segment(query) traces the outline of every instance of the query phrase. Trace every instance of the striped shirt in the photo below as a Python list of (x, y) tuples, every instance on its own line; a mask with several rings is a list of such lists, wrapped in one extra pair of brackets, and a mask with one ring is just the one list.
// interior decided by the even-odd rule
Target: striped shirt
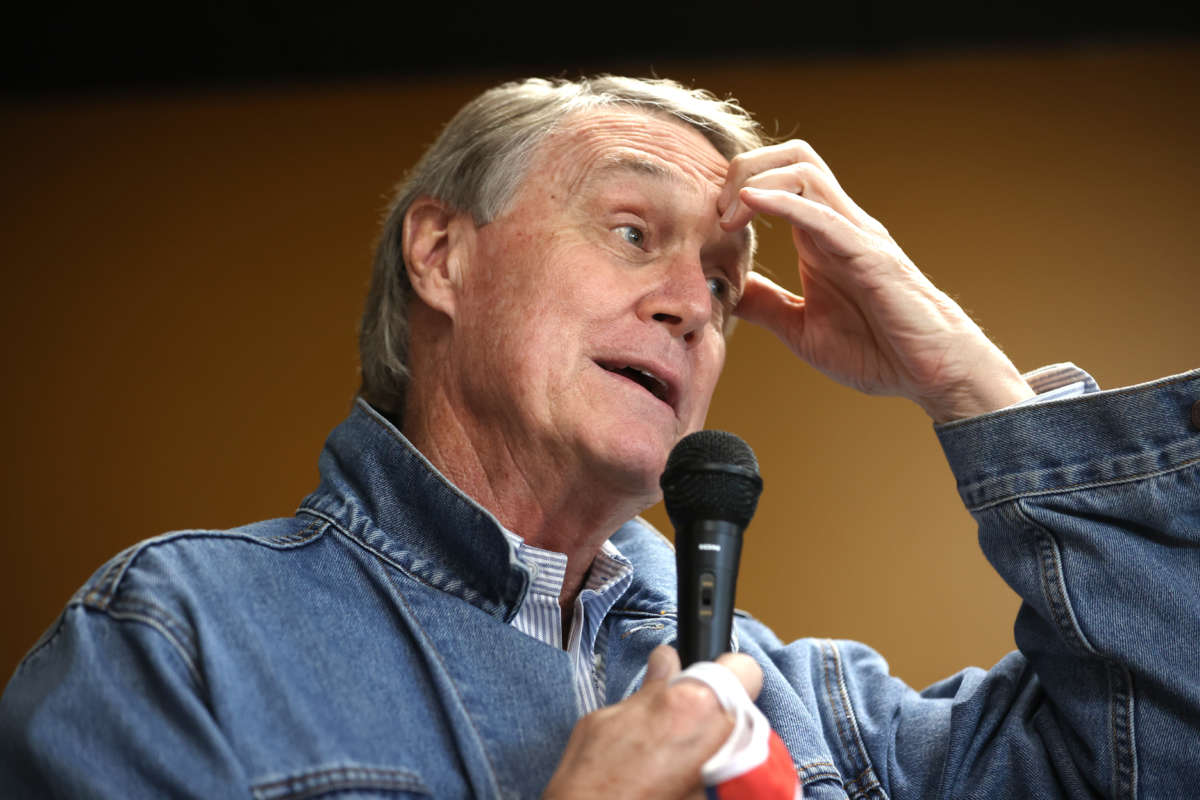
[[(518, 561), (530, 570), (532, 576), (528, 593), (511, 624), (520, 631), (550, 646), (567, 650), (573, 660), (577, 695), (584, 713), (598, 709), (605, 701), (605, 675), (602, 655), (605, 651), (604, 632), (601, 622), (632, 582), (633, 566), (610, 542), (606, 542), (592, 563), (583, 588), (576, 600), (567, 645), (563, 643), (562, 616), (559, 604), (567, 563), (567, 555), (527, 545), (518, 534), (503, 530), (515, 550)], [(1037, 395), (1014, 405), (1024, 405), (1074, 397), (1100, 390), (1095, 381), (1088, 373), (1068, 362), (1041, 367), (1022, 376)]]
[(1049, 365), (1027, 373), (1022, 376), (1036, 394), (1032, 397), (1016, 404), (1018, 406), (1068, 398), (1099, 391), (1098, 384), (1089, 374), (1072, 363), (1064, 362), (1057, 364)]
[(519, 562), (531, 571), (531, 582), (525, 599), (511, 623), (518, 630), (544, 643), (568, 651), (574, 665), (576, 693), (585, 714), (604, 705), (605, 691), (604, 659), (606, 630), (600, 623), (632, 582), (633, 566), (609, 541), (605, 543), (593, 561), (574, 606), (568, 640), (564, 647), (562, 617), (559, 600), (563, 587), (567, 563), (567, 555), (527, 545), (522, 537), (505, 530)]

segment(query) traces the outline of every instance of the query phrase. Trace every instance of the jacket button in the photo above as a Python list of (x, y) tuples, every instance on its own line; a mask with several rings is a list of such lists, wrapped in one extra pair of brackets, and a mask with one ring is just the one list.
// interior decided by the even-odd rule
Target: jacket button
[(1192, 425), (1195, 429), (1200, 430), (1200, 400), (1198, 400), (1191, 406), (1190, 416)]

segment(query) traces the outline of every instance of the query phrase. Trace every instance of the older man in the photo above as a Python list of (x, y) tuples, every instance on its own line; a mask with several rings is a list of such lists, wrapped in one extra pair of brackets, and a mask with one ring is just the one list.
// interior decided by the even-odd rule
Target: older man
[[(1047, 405), (952, 300), (931, 285), (802, 141), (764, 147), (754, 124), (738, 106), (667, 82), (605, 78), (577, 83), (530, 81), (485, 92), (457, 115), (403, 185), (382, 237), (362, 332), (363, 396), (321, 455), (322, 483), (294, 516), (224, 532), (184, 531), (134, 546), (96, 573), (17, 671), (0, 708), (4, 780), (16, 796), (170, 796), (279, 798), (344, 795), (681, 797), (701, 790), (700, 766), (728, 735), (731, 723), (705, 687), (676, 682), (673, 556), (669, 545), (635, 516), (659, 497), (658, 479), (672, 445), (701, 426), (725, 356), (725, 334), (735, 314), (773, 329), (804, 361), (863, 391), (910, 396), (933, 417), (992, 561), (1024, 598), (1016, 652), (988, 672), (970, 670), (919, 695), (887, 675), (883, 660), (861, 645), (806, 640), (785, 646), (754, 620), (737, 620), (734, 654), (722, 657), (786, 742), (807, 797), (1180, 796), (1190, 786), (1200, 681), (1195, 662), (1171, 641), (1196, 640), (1196, 608), (1199, 437), (1187, 415), (1200, 394), (1200, 373)], [(779, 215), (792, 226), (806, 295), (798, 298), (751, 271), (755, 215)], [(1066, 367), (1034, 376), (1055, 397), (1095, 389), (1086, 376)]]

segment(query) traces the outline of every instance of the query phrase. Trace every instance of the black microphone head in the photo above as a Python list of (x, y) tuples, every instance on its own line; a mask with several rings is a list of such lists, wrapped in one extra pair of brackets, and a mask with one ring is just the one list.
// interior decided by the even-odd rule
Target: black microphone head
[(668, 515), (677, 532), (697, 519), (724, 520), (746, 526), (754, 514), (762, 487), (757, 461), (750, 446), (735, 434), (716, 430), (703, 430), (688, 435), (679, 441), (670, 454), (660, 482)]

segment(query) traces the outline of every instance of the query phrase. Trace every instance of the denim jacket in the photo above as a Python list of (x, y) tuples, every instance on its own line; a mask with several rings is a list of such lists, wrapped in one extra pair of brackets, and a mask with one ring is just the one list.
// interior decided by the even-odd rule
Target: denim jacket
[[(5, 797), (438, 797), (536, 797), (550, 778), (580, 713), (569, 656), (507, 625), (530, 583), (494, 518), (443, 478), (386, 420), (362, 403), (332, 434), (320, 459), (322, 483), (293, 516), (228, 530), (171, 533), (130, 548), (95, 573), (21, 664), (0, 701), (0, 786)], [(1200, 658), (1200, 407), (1199, 371), (1137, 387), (1005, 411), (937, 429), (989, 559), (1022, 598), (1014, 652), (988, 671), (970, 669), (918, 693), (887, 674), (885, 661), (863, 644), (806, 639), (786, 645), (749, 616), (736, 621), (736, 639), (765, 669), (759, 704), (790, 749), (808, 798), (1191, 797), (1200, 781)], [(613, 542), (635, 565), (634, 583), (606, 618), (596, 658), (611, 703), (637, 690), (650, 650), (675, 638), (673, 550), (650, 526), (634, 519), (614, 534)]]

